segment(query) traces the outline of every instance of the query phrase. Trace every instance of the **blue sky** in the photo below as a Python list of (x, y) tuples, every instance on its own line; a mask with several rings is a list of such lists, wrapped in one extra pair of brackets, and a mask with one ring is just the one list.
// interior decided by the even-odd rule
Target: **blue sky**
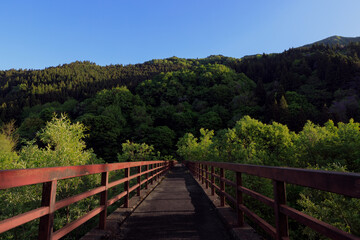
[(185, 58), (202, 58), (216, 54), (239, 58), (250, 54), (281, 52), (289, 48), (301, 46), (334, 35), (338, 35), (351, 37), (360, 36), (360, 1), (356, 0), (240, 0), (135, 0), (130, 1), (114, 0), (70, 0), (55, 1), (1, 0), (0, 5), (0, 69), (39, 69), (80, 60), (89, 60), (100, 65), (141, 63), (153, 59), (159, 59), (174, 56)]

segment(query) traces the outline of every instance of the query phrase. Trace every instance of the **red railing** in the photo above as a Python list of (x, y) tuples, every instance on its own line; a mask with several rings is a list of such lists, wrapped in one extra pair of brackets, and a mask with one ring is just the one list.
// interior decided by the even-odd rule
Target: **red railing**
[[(312, 188), (329, 192), (335, 193), (354, 198), (360, 198), (360, 174), (313, 170), (290, 168), (249, 165), (228, 163), (212, 162), (186, 162), (187, 166), (195, 177), (199, 179), (206, 188), (210, 186), (212, 196), (216, 191), (219, 196), (221, 206), (225, 206), (225, 200), (231, 202), (236, 208), (239, 227), (244, 224), (244, 214), (245, 214), (271, 236), (275, 239), (289, 239), (288, 222), (288, 217), (311, 228), (323, 235), (336, 240), (348, 239), (359, 240), (360, 238), (338, 229), (331, 225), (321, 221), (286, 205), (286, 183)], [(274, 180), (273, 181), (274, 199), (272, 199), (242, 186), (242, 173)], [(243, 193), (248, 195), (258, 200), (272, 208), (275, 216), (275, 228), (270, 224), (246, 207), (243, 202)], [(236, 182), (226, 179), (225, 174), (225, 170), (232, 171), (236, 173)], [(236, 196), (235, 198), (225, 191), (225, 184), (235, 188)], [(215, 178), (217, 178), (220, 186), (216, 186)], [(218, 168), (219, 176), (214, 170)]]
[[(147, 182), (159, 179), (160, 175), (164, 174), (174, 163), (174, 161), (145, 161), (143, 162), (132, 162), (105, 164), (43, 168), (12, 170), (4, 170), (0, 171), (0, 189), (6, 189), (35, 184), (43, 184), (41, 207), (4, 220), (0, 222), (0, 233), (4, 232), (31, 221), (40, 217), (39, 232), (39, 239), (59, 239), (95, 216), (100, 213), (99, 229), (105, 229), (106, 225), (107, 207), (124, 197), (124, 207), (129, 207), (129, 194), (137, 188), (137, 195), (140, 195), (141, 186), (145, 184), (145, 188), (149, 187)], [(94, 209), (83, 216), (53, 233), (54, 214), (57, 210), (96, 194), (100, 194), (100, 206)], [(89, 175), (101, 173), (101, 186), (95, 188), (83, 193), (58, 201), (56, 201), (56, 195), (57, 181), (61, 180)], [(124, 169), (125, 173), (124, 178), (109, 183), (109, 173), (112, 171)], [(124, 191), (108, 200), (108, 189), (124, 183)], [(137, 179), (137, 184), (131, 187), (129, 184), (131, 179)], [(136, 168), (138, 173), (131, 175), (130, 173), (130, 168)], [(142, 175), (145, 175), (145, 179), (141, 181)], [(144, 165), (145, 171), (141, 171)]]

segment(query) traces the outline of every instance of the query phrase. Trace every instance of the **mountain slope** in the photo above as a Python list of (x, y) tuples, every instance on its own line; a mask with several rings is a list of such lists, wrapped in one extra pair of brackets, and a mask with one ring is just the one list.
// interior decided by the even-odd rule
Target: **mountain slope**
[(322, 44), (327, 45), (331, 45), (329, 46), (340, 44), (338, 45), (343, 46), (347, 45), (352, 42), (360, 42), (360, 37), (344, 37), (335, 35), (313, 43), (311, 44), (304, 45), (303, 47), (310, 47), (313, 45), (320, 45)]

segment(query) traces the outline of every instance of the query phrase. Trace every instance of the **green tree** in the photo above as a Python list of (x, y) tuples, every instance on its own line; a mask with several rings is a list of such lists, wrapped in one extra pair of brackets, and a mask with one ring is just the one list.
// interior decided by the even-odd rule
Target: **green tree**
[[(12, 160), (11, 164), (19, 168), (32, 168), (64, 166), (92, 164), (101, 162), (90, 150), (86, 150), (86, 146), (83, 140), (85, 136), (84, 132), (85, 128), (81, 123), (72, 123), (64, 114), (59, 117), (55, 117), (38, 133), (38, 137), (45, 147), (40, 147), (32, 141), (26, 146), (22, 148), (19, 154), (12, 153)], [(41, 185), (31, 185), (31, 186), (9, 189), (0, 195), (1, 208), (2, 210), (1, 218), (7, 218), (36, 208), (41, 200)], [(76, 219), (87, 212), (98, 206), (98, 201), (96, 197), (90, 197), (73, 206), (68, 206), (57, 211), (57, 216), (54, 221), (54, 228), (57, 229)], [(85, 191), (99, 183), (99, 177), (92, 175), (86, 177), (63, 180), (59, 181), (57, 187), (57, 199), (60, 200)], [(6, 232), (6, 238), (13, 239), (32, 239), (36, 238), (37, 228), (37, 223), (33, 222), (11, 231)], [(14, 144), (7, 140), (8, 145)], [(1, 167), (7, 169), (6, 165)], [(0, 152), (2, 158), (3, 154)]]
[(155, 155), (154, 151), (154, 147), (152, 145), (148, 145), (145, 143), (140, 143), (142, 144), (131, 142), (128, 139), (126, 142), (122, 144), (122, 152), (124, 153), (118, 155), (118, 159), (120, 162), (129, 161), (127, 162), (134, 161), (146, 161), (153, 160), (153, 159)]
[[(359, 236), (360, 234), (360, 214), (358, 210), (360, 209), (360, 199), (348, 198), (337, 194), (310, 189), (306, 188), (300, 194), (300, 198), (297, 202), (302, 208), (305, 213), (313, 217), (321, 220), (347, 232)], [(330, 171), (345, 172), (346, 168), (336, 164), (332, 164), (327, 167), (320, 168), (318, 167), (312, 167), (312, 169)], [(310, 239), (327, 239), (318, 233), (307, 227), (302, 232)]]

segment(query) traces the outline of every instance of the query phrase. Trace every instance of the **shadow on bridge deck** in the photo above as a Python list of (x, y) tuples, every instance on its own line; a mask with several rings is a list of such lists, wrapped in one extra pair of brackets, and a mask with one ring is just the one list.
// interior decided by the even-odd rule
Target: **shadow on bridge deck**
[[(161, 182), (155, 181), (153, 185), (149, 185), (149, 189), (145, 189), (141, 190), (141, 196), (133, 196), (130, 200), (129, 208), (121, 207), (107, 217), (107, 226), (105, 230), (95, 228), (84, 236), (81, 240), (109, 240), (113, 239), (117, 240), (124, 239), (189, 239), (224, 240), (228, 239), (259, 240), (261, 239), (251, 227), (246, 224), (242, 227), (238, 227), (235, 212), (228, 206), (220, 207), (220, 202), (217, 196), (211, 196), (210, 190), (199, 184), (185, 167), (179, 164), (170, 170), (170, 171)], [(226, 222), (227, 226), (222, 224)]]
[(218, 217), (210, 201), (197, 183), (184, 166), (176, 165), (162, 182), (141, 204), (130, 216), (121, 227), (116, 239), (217, 239), (230, 239), (230, 235)]

